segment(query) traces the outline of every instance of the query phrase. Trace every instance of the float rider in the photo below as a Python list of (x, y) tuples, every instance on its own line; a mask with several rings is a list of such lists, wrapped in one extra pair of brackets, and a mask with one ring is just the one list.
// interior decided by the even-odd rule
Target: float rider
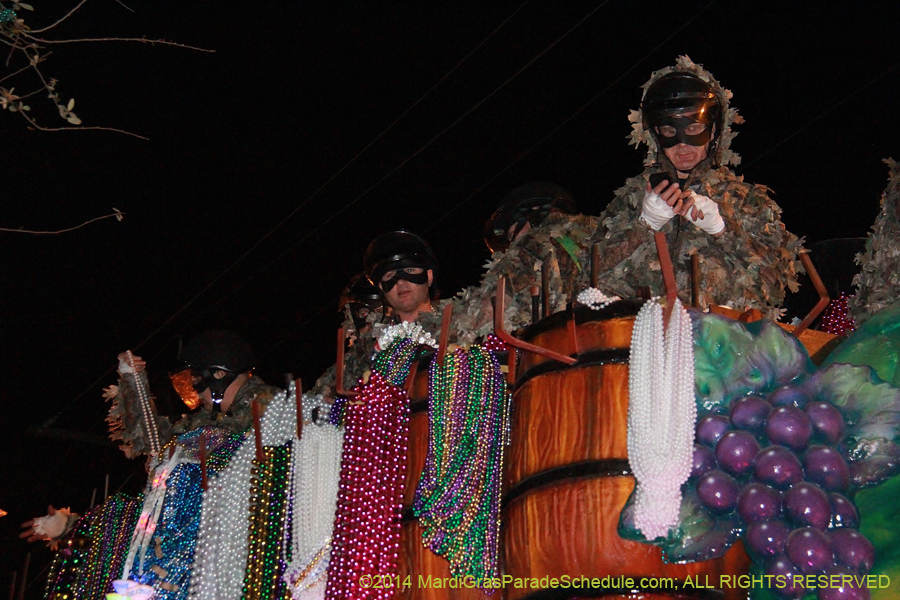
[(370, 243), (364, 256), (364, 264), (365, 272), (370, 282), (381, 290), (396, 319), (403, 322), (417, 321), (421, 314), (434, 312), (432, 301), (437, 299), (438, 292), (434, 286), (437, 261), (429, 245), (419, 237), (407, 231), (399, 230), (381, 235)]
[[(600, 224), (592, 241), (600, 244), (599, 287), (605, 293), (633, 299), (641, 288), (648, 287), (653, 295), (665, 294), (653, 233), (664, 232), (675, 270), (676, 282), (682, 302), (690, 302), (690, 256), (696, 254), (700, 263), (700, 308), (719, 303), (741, 311), (755, 308), (776, 319), (787, 290), (796, 291), (801, 241), (787, 230), (780, 220), (781, 208), (770, 198), (767, 186), (747, 183), (728, 166), (739, 164), (741, 158), (730, 149), (733, 125), (744, 121), (730, 105), (731, 93), (722, 87), (709, 71), (682, 55), (673, 66), (654, 72), (645, 86), (640, 110), (630, 112), (632, 145), (648, 145), (644, 173), (629, 179), (599, 217)], [(586, 285), (588, 276), (582, 273), (581, 280)]]

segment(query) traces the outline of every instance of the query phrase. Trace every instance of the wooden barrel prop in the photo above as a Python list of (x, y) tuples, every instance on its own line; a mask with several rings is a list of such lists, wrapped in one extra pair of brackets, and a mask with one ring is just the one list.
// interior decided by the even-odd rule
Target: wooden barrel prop
[[(527, 341), (573, 357), (577, 352), (578, 363), (569, 366), (526, 352), (521, 358), (513, 404), (510, 448), (505, 471), (501, 539), (504, 574), (515, 579), (530, 580), (526, 587), (505, 586), (506, 600), (537, 600), (578, 597), (732, 599), (746, 597), (746, 589), (718, 589), (721, 574), (747, 574), (749, 560), (739, 544), (721, 559), (682, 565), (664, 564), (660, 548), (622, 539), (617, 532), (619, 515), (635, 485), (627, 459), (628, 360), (632, 328), (640, 303), (623, 300), (597, 312), (582, 306), (575, 311), (577, 335), (573, 337), (566, 325), (571, 313), (557, 313), (532, 326), (522, 334)], [(602, 589), (548, 588), (549, 580), (567, 578), (601, 579)], [(677, 585), (691, 576), (692, 587)]]
[[(448, 560), (434, 553), (422, 544), (422, 530), (412, 512), (416, 489), (425, 465), (429, 443), (428, 392), (428, 369), (434, 354), (430, 354), (419, 360), (417, 373), (410, 394), (410, 409), (407, 476), (404, 489), (400, 549), (399, 564), (400, 583), (404, 584), (408, 578), (409, 586), (401, 586), (394, 597), (403, 600), (486, 600), (491, 597), (478, 588), (440, 588), (433, 585), (420, 585), (420, 582), (438, 579), (448, 583), (452, 578)], [(492, 600), (501, 600), (495, 593)]]

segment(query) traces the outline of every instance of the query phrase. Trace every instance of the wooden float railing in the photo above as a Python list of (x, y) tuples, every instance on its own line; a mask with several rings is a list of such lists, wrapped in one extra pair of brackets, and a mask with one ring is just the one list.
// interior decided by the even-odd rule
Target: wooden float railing
[(547, 358), (571, 365), (577, 362), (576, 358), (558, 353), (554, 351), (529, 343), (517, 338), (505, 331), (504, 326), (505, 300), (505, 288), (506, 280), (502, 276), (497, 282), (496, 300), (494, 312), (494, 332), (497, 337), (511, 347), (534, 353)]
[(807, 251), (803, 250), (800, 254), (800, 259), (812, 281), (814, 287), (819, 295), (820, 299), (810, 312), (791, 333), (796, 337), (799, 337), (829, 304), (830, 300), (828, 293), (809, 256)]

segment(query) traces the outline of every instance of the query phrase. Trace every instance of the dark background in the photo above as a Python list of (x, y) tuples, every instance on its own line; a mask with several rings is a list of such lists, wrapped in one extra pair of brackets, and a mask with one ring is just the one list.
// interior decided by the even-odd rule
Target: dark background
[[(114, 382), (115, 354), (129, 347), (149, 360), (158, 379), (176, 354), (177, 342), (211, 327), (226, 326), (246, 334), (259, 358), (259, 373), (278, 385), (286, 371), (303, 377), (307, 387), (334, 359), (337, 298), (348, 278), (361, 270), (361, 254), (373, 236), (402, 226), (425, 235), (442, 261), (440, 285), (446, 297), (477, 281), (488, 253), (481, 239), (483, 224), (505, 192), (530, 180), (551, 180), (572, 191), (584, 213), (598, 214), (626, 178), (640, 172), (644, 151), (626, 147), (628, 110), (638, 108), (641, 84), (681, 53), (706, 66), (735, 96), (733, 102), (747, 121), (732, 147), (745, 159), (738, 172), (773, 189), (787, 227), (811, 243), (832, 238), (864, 236), (875, 217), (888, 170), (880, 159), (899, 155), (897, 3), (663, 2), (392, 3), (130, 0), (133, 13), (108, 0), (89, 4), (51, 34), (58, 39), (101, 36), (161, 38), (216, 50), (215, 55), (169, 47), (122, 43), (57, 45), (43, 67), (86, 125), (113, 126), (148, 136), (149, 142), (109, 132), (38, 132), (11, 113), (1, 113), (0, 227), (42, 230), (65, 229), (116, 208), (128, 213), (124, 221), (105, 220), (67, 234), (42, 236), (0, 232), (2, 357), (0, 396), (0, 506), (10, 514), (0, 520), (0, 595), (8, 591), (11, 571), (21, 569), (26, 551), (34, 552), (26, 598), (40, 597), (49, 550), (17, 540), (18, 523), (43, 513), (48, 503), (83, 512), (109, 473), (111, 490), (138, 492), (144, 483), (142, 461), (129, 461), (104, 440), (106, 407), (99, 389)], [(51, 23), (75, 3), (34, 1), (36, 13), (23, 15), (32, 26)], [(345, 170), (347, 164), (518, 9), (503, 27)], [(44, 126), (64, 126), (53, 108), (34, 97), (32, 115)], [(34, 88), (22, 79), (16, 93)]]

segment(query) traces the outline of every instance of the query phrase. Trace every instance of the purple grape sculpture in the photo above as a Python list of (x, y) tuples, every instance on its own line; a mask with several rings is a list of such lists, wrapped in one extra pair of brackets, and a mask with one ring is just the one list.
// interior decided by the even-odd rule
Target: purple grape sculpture
[[(695, 376), (698, 415), (691, 477), (682, 487), (681, 522), (666, 541), (656, 541), (664, 549), (667, 560), (680, 563), (720, 557), (739, 537), (757, 567), (755, 573), (783, 578), (763, 591), (751, 590), (751, 599), (866, 600), (870, 591), (853, 585), (806, 588), (808, 575), (814, 579), (832, 575), (865, 576), (872, 570), (876, 555), (872, 543), (858, 531), (860, 520), (857, 508), (850, 499), (856, 490), (879, 483), (900, 472), (900, 390), (872, 378), (869, 368), (838, 364), (817, 372), (799, 342), (770, 322), (742, 324), (709, 314), (695, 314), (694, 319)], [(630, 499), (620, 519), (620, 536), (645, 541), (633, 524)]]
[(719, 465), (729, 473), (736, 476), (747, 472), (751, 469), (754, 459), (759, 451), (759, 444), (753, 435), (744, 431), (729, 431), (722, 436), (716, 446), (715, 455)]
[(812, 432), (812, 425), (805, 412), (795, 406), (779, 406), (770, 413), (766, 421), (765, 428), (766, 435), (771, 442), (785, 446), (796, 451), (801, 451), (805, 449), (810, 439)]
[(784, 506), (785, 512), (792, 522), (800, 526), (807, 526), (822, 530), (827, 528), (831, 520), (831, 506), (827, 494), (820, 488), (811, 482), (800, 482), (792, 487), (784, 496)]
[(803, 463), (807, 478), (827, 491), (832, 492), (839, 492), (845, 490), (849, 484), (850, 473), (848, 465), (840, 453), (832, 448), (820, 444), (809, 448), (805, 455)]
[(762, 432), (765, 426), (767, 418), (772, 409), (772, 404), (759, 396), (754, 395), (750, 395), (739, 399), (733, 403), (730, 413), (731, 422), (736, 428), (756, 433)]
[(785, 545), (786, 555), (803, 575), (819, 574), (824, 573), (825, 569), (833, 565), (833, 553), (831, 547), (831, 542), (824, 532), (811, 527), (804, 527), (793, 531), (789, 534)]
[(769, 398), (770, 404), (777, 407), (784, 406), (789, 406), (802, 408), (808, 403), (810, 399), (806, 391), (801, 388), (791, 385), (787, 385), (779, 388), (770, 394)]
[(745, 522), (750, 523), (776, 518), (781, 514), (782, 508), (781, 494), (773, 488), (761, 483), (750, 483), (740, 493), (738, 499), (738, 512)]
[(849, 569), (856, 574), (867, 574), (872, 567), (875, 554), (873, 544), (855, 529), (847, 528), (840, 528), (830, 531), (830, 537), (831, 547), (837, 563)]
[(696, 479), (704, 475), (715, 468), (717, 465), (715, 454), (713, 450), (706, 446), (695, 444), (693, 452), (691, 478)]

